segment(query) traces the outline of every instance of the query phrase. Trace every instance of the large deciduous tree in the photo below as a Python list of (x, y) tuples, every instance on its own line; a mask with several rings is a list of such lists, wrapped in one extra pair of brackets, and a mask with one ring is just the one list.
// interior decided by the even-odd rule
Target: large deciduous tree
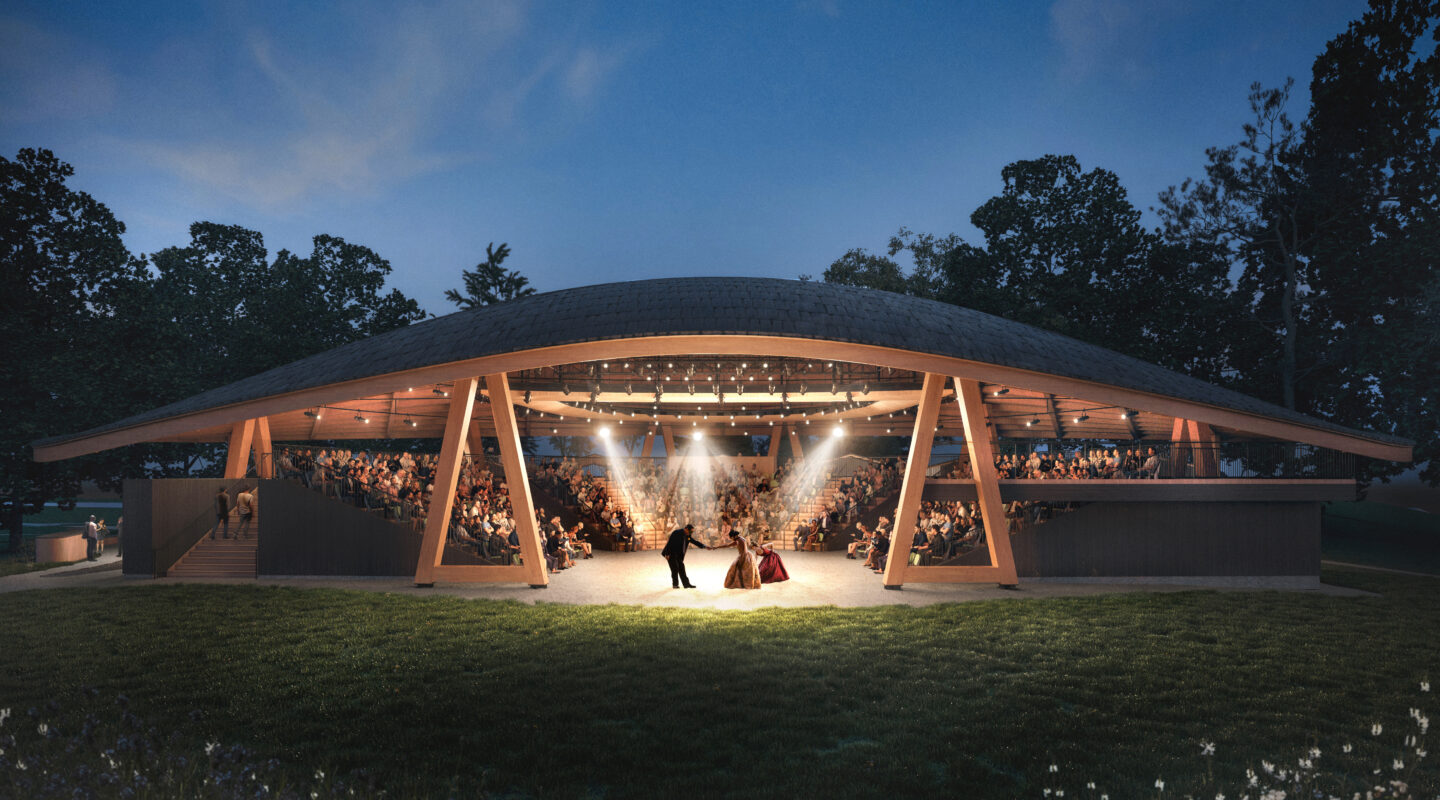
[(46, 502), (72, 503), (83, 475), (77, 463), (39, 464), (33, 461), (32, 441), (99, 423), (108, 417), (107, 381), (124, 375), (126, 365), (99, 356), (107, 327), (104, 323), (116, 314), (115, 296), (126, 285), (143, 278), (143, 266), (128, 253), (121, 239), (124, 227), (103, 204), (65, 184), (74, 169), (46, 150), (22, 149), (13, 161), (0, 156), (0, 282), (6, 287), (0, 294), (0, 403), (5, 419), (0, 428), (0, 503), (12, 550), (21, 548), (23, 513), (40, 511)]
[[(1440, 259), (1440, 78), (1440, 4), (1432, 0), (1373, 0), (1369, 11), (1331, 42), (1314, 64), (1310, 108), (1303, 125), (1292, 125), (1284, 111), (1290, 89), (1251, 89), (1252, 118), (1237, 145), (1208, 149), (1204, 178), (1164, 193), (1160, 210), (1171, 240), (1220, 247), (1239, 270), (1238, 293), (1247, 308), (1247, 336), (1236, 341), (1235, 361), (1247, 390), (1301, 411), (1414, 439), (1429, 482), (1440, 482), (1440, 410), (1434, 406), (1440, 391), (1433, 359), (1436, 320), (1430, 301)], [(1384, 476), (1402, 468), (1393, 464), (1370, 464), (1371, 475)]]
[[(901, 229), (889, 242), (888, 257), (852, 249), (823, 273), (825, 281), (870, 287), (936, 299), (1035, 325), (1206, 377), (1217, 377), (1227, 362), (1224, 347), (1218, 347), (1208, 325), (1228, 304), (1225, 264), (1207, 249), (1166, 242), (1140, 224), (1140, 212), (1130, 203), (1115, 174), (1103, 169), (1084, 170), (1074, 157), (1051, 155), (1009, 164), (1002, 171), (1003, 191), (976, 210), (970, 219), (985, 237), (984, 247), (969, 244), (956, 235), (938, 236)], [(912, 266), (903, 270), (894, 256), (907, 253)]]

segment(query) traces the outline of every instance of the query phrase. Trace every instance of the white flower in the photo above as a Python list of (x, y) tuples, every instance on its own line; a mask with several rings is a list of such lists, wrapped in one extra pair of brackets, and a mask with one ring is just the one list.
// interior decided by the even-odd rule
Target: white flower
[(1251, 787), (1256, 787), (1258, 784), (1258, 776), (1251, 768), (1247, 768), (1246, 771), (1247, 781), (1247, 785)]
[(1402, 760), (1397, 758), (1393, 760), (1392, 765), (1392, 769), (1396, 770), (1400, 770), (1404, 768), (1404, 764)]
[(1415, 751), (1417, 759), (1423, 759), (1428, 753), (1425, 749), (1417, 747)]
[(1217, 793), (1215, 797), (1215, 800), (1226, 800), (1225, 794), (1221, 793)]
[(1430, 683), (1427, 681), (1420, 681), (1420, 690), (1423, 692), (1430, 692)]
[(1058, 773), (1058, 764), (1053, 763), (1049, 765), (1049, 773)]
[(1109, 800), (1109, 798), (1108, 794), (1101, 793), (1100, 800)]
[(1064, 794), (1064, 790), (1057, 789), (1055, 792), (1055, 796), (1058, 797), (1064, 797), (1065, 793)]
[(1347, 743), (1342, 746), (1342, 753), (1348, 754), (1352, 752), (1353, 748), (1351, 744)]
[(205, 746), (205, 752), (207, 756), (211, 755), (218, 746), (218, 742), (207, 742)]
[(262, 789), (264, 793), (268, 793), (269, 792), (268, 785), (262, 784)]
[(315, 773), (315, 780), (323, 780), (325, 777), (325, 773), (321, 770), (317, 769)]
[(1297, 760), (1300, 768), (1307, 769), (1313, 769), (1313, 762), (1309, 759), (1305, 758), (1301, 758)]
[(1309, 756), (1313, 759), (1320, 758), (1322, 754), (1320, 749), (1317, 747), (1312, 747), (1309, 751)]
[(1206, 742), (1202, 741), (1200, 744), (1203, 756), (1213, 756), (1215, 753), (1215, 746), (1213, 742)]
[(28, 769), (28, 767), (22, 759), (17, 759), (16, 766), (19, 770), (24, 771)]
[(1377, 722), (1372, 725), (1371, 732), (1373, 736), (1378, 736), (1382, 734), (1383, 728), (1381, 724)]
[(1086, 788), (1090, 790), (1094, 790), (1096, 787), (1094, 781), (1089, 781), (1091, 782), (1087, 782)]
[(1420, 715), (1416, 719), (1422, 735), (1427, 733), (1429, 721), (1428, 716)]
[(1411, 747), (1415, 745), (1416, 741), (1415, 737), (1412, 735), (1408, 735), (1405, 739), (1404, 746)]
[(49, 728), (48, 724), (41, 722), (37, 728), (37, 732), (42, 736), (48, 735)]
[(1052, 794), (1052, 789), (1048, 788), (1044, 788), (1042, 793), (1044, 797), (1050, 797)]
[(1274, 774), (1275, 770), (1275, 765), (1270, 762), (1262, 760), (1262, 767), (1267, 774)]
[(1155, 787), (1159, 790), (1163, 791), (1165, 787), (1165, 784), (1163, 780), (1158, 777), (1155, 783)]

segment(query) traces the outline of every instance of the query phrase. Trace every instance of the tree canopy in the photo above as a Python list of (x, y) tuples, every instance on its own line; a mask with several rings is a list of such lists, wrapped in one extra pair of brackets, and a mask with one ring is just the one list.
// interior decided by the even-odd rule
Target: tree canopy
[(505, 270), (502, 265), (510, 253), (509, 245), (502, 243), (497, 250), (492, 242), (487, 247), (487, 259), (476, 266), (475, 270), (466, 270), (461, 274), (465, 290), (464, 295), (453, 289), (446, 290), (445, 298), (463, 309), (475, 308), (528, 296), (535, 294), (535, 289), (529, 286), (529, 280), (517, 270)]

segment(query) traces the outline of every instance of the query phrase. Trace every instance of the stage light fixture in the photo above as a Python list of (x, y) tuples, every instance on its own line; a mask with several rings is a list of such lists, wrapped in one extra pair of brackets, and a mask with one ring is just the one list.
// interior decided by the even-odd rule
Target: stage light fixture
[(611, 429), (607, 426), (602, 426), (599, 430), (599, 435), (603, 438), (608, 439), (611, 434)]
[(604, 369), (608, 369), (608, 362), (604, 363), (602, 363), (601, 368)]
[(633, 384), (628, 381), (625, 385), (625, 391), (627, 396), (633, 394)]
[(312, 410), (304, 410), (303, 415), (310, 418), (319, 419), (321, 415), (317, 412)]
[(693, 383), (687, 383), (687, 389), (690, 395), (695, 395), (695, 388)]
[(802, 397), (807, 393), (808, 389), (808, 385), (804, 383), (801, 383), (799, 392)]
[(1119, 416), (1122, 419), (1128, 419), (1130, 415), (1128, 411), (1122, 411)]
[(697, 430), (693, 432), (692, 438), (697, 441), (703, 439), (704, 435), (703, 431), (697, 429)]
[(862, 390), (861, 388), (862, 395), (868, 395), (870, 390), (870, 386), (868, 382), (862, 384)]
[(1081, 415), (1074, 417), (1074, 422), (1079, 423), (1085, 421), (1089, 419), (1088, 415), (1082, 413)]
[(523, 401), (527, 404), (531, 403), (532, 393), (530, 390), (526, 390), (523, 395)]
[(831, 395), (838, 394), (838, 383), (832, 381), (830, 391)]
[(844, 431), (842, 427), (838, 425), (832, 429), (831, 435), (834, 437), (840, 437), (844, 435)]
[(1009, 393), (1009, 388), (1003, 388), (993, 392), (993, 396), (1001, 396)]
[(438, 386), (432, 389), (432, 394), (443, 397), (448, 396), (448, 392), (447, 392)]
[(566, 383), (562, 385), (562, 391), (563, 395), (568, 396), (571, 392), (570, 384)]
[(552, 434), (558, 434), (558, 428), (552, 428)]
[(357, 413), (354, 417), (355, 420), (362, 423), (368, 424), (370, 420), (362, 415)]

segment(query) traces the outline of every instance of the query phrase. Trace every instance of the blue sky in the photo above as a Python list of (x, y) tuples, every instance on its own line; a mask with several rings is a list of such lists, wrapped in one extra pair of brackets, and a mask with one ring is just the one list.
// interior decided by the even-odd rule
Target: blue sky
[(190, 222), (210, 219), (260, 230), (271, 248), (308, 252), (311, 235), (328, 232), (371, 247), (392, 262), (391, 283), (437, 314), (454, 310), (441, 296), (494, 240), (512, 245), (510, 260), (540, 291), (627, 278), (690, 275), (817, 275), (849, 247), (881, 248), (898, 227), (977, 238), (968, 215), (1001, 189), (1000, 168), (1015, 160), (1062, 152), (1117, 173), (1137, 206), (1148, 209), (1163, 188), (1200, 173), (1206, 147), (1237, 140), (1250, 83), (1297, 80), (1291, 115), (1303, 118), (1311, 61), (1365, 6), (1359, 2), (1211, 2), (1080, 0), (884, 4), (815, 0), (744, 3), (306, 3), (193, 2), (104, 4), (11, 1), (0, 12), (0, 153), (45, 146), (77, 167), (73, 184), (105, 202), (128, 225), (127, 244), (138, 253), (187, 243)]

